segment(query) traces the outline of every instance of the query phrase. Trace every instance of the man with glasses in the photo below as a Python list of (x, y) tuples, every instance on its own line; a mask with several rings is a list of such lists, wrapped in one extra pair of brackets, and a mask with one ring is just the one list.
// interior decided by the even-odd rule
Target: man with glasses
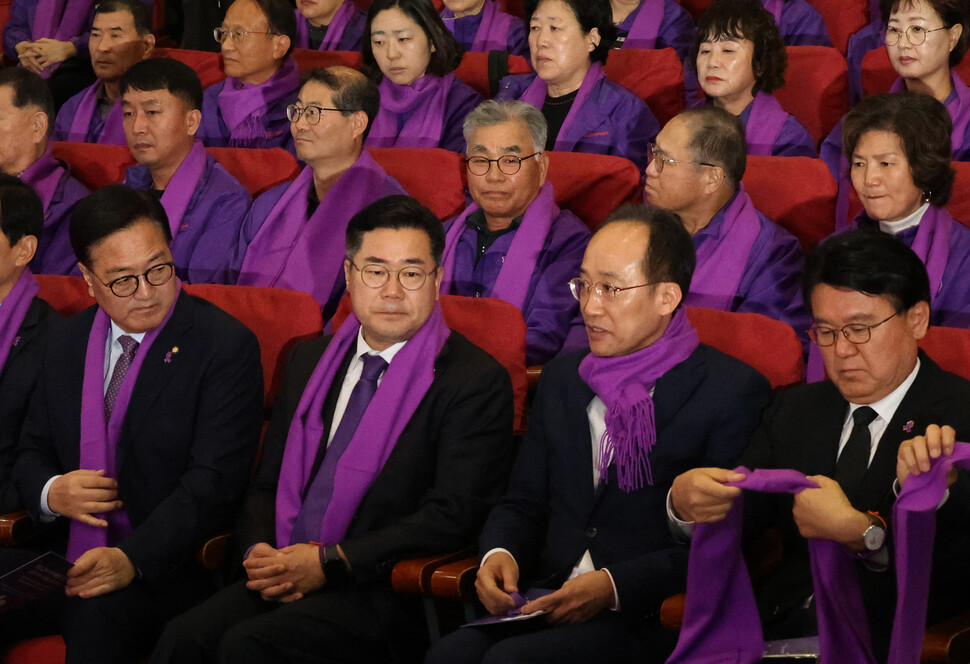
[(542, 364), (558, 354), (586, 346), (586, 337), (577, 303), (562, 285), (577, 272), (591, 233), (575, 215), (556, 206), (552, 185), (545, 180), (550, 159), (541, 150), (545, 143), (547, 126), (543, 114), (524, 102), (487, 100), (481, 104), (466, 117), (463, 128), (467, 151), (466, 161), (468, 190), (473, 202), (462, 214), (446, 223), (443, 291), (458, 295), (499, 298), (521, 308), (527, 325), (526, 361), (528, 365)]
[(212, 576), (194, 562), (194, 552), (203, 541), (227, 529), (245, 491), (263, 417), (262, 371), (257, 340), (242, 324), (206, 301), (185, 294), (174, 273), (168, 220), (160, 203), (148, 193), (110, 184), (77, 204), (69, 230), (80, 268), (96, 305), (52, 328), (42, 358), (40, 377), (23, 426), (13, 479), (35, 522), (53, 522), (61, 538), (56, 548), (72, 562), (66, 589), (3, 616), (0, 639), (4, 643), (43, 632), (64, 634), (68, 662), (132, 662), (144, 655), (165, 621), (211, 592)]
[(214, 38), (220, 43), (226, 79), (210, 87), (205, 91), (199, 137), (206, 146), (267, 148), (280, 147), (294, 153), (294, 146), (285, 110), (295, 99), (300, 83), (300, 74), (295, 60), (290, 56), (296, 38), (296, 20), (292, 4), (285, 0), (237, 0), (228, 7), (222, 26), (214, 30)]
[(804, 331), (809, 323), (799, 292), (798, 279), (802, 266), (802, 250), (796, 238), (768, 219), (756, 209), (741, 183), (746, 164), (746, 147), (744, 127), (736, 117), (720, 108), (704, 105), (684, 112), (669, 121), (650, 148), (645, 189), (647, 203), (678, 213), (692, 238), (697, 255), (697, 268), (685, 304), (721, 310), (760, 313), (790, 324), (807, 346)]
[[(821, 487), (790, 496), (751, 494), (745, 497), (746, 519), (756, 532), (773, 527), (781, 530), (784, 559), (756, 590), (767, 639), (817, 634), (806, 538), (828, 539), (844, 544), (847, 553), (857, 559), (856, 568), (877, 660), (885, 662), (896, 600), (892, 537), (892, 509), (898, 487), (893, 480), (906, 481), (906, 462), (897, 459), (899, 447), (934, 424), (952, 426), (961, 441), (970, 433), (970, 382), (940, 369), (917, 345), (928, 329), (930, 293), (926, 269), (916, 254), (891, 235), (859, 229), (828, 239), (807, 261), (802, 287), (813, 318), (811, 335), (821, 352), (829, 379), (779, 393), (739, 462), (747, 468), (793, 469), (807, 474)], [(967, 476), (962, 470), (939, 512), (931, 585), (929, 622), (936, 622), (966, 608), (967, 508)], [(703, 523), (723, 519), (740, 490), (724, 485), (743, 476), (725, 469), (699, 468), (677, 477), (671, 490), (673, 518)], [(918, 458), (928, 458), (926, 439), (913, 439), (904, 445), (919, 448)]]
[(344, 291), (342, 242), (349, 219), (369, 204), (385, 196), (404, 194), (403, 188), (380, 167), (362, 147), (379, 106), (378, 87), (357, 70), (337, 66), (312, 71), (294, 103), (286, 111), (298, 158), (307, 165), (294, 181), (280, 185), (259, 197), (244, 220), (232, 260), (230, 279), (241, 285), (285, 287), (306, 292), (314, 296), (323, 309), (325, 320), (332, 316)]
[(218, 661), (236, 664), (325, 660), (368, 664), (419, 659), (427, 633), (419, 601), (394, 594), (389, 577), (395, 561), (408, 556), (442, 553), (470, 545), (504, 485), (511, 460), (512, 393), (509, 375), (492, 357), (447, 328), (437, 301), (444, 236), (439, 219), (411, 198), (394, 195), (367, 206), (349, 221), (343, 268), (353, 312), (336, 334), (297, 345), (291, 355), (268, 430), (263, 456), (235, 534), (246, 577), (168, 625), (151, 661), (184, 664)]
[(121, 79), (123, 124), (129, 149), (138, 164), (127, 170), (125, 183), (133, 188), (148, 191), (160, 200), (167, 214), (173, 239), (170, 246), (177, 275), (184, 281), (194, 283), (223, 283), (227, 281), (228, 251), (236, 242), (242, 220), (252, 203), (248, 190), (216, 161), (196, 138), (201, 116), (202, 88), (196, 73), (185, 64), (169, 58), (155, 58), (135, 64)]
[(658, 623), (659, 608), (664, 599), (685, 589), (687, 549), (673, 541), (666, 520), (665, 497), (675, 475), (698, 465), (730, 466), (743, 449), (771, 395), (767, 381), (752, 368), (699, 342), (682, 305), (690, 283), (695, 260), (690, 239), (676, 215), (654, 208), (625, 206), (611, 214), (590, 240), (578, 275), (568, 285), (581, 306), (590, 348), (557, 358), (545, 366), (530, 417), (528, 433), (517, 458), (505, 497), (488, 517), (478, 550), (483, 556), (476, 583), (479, 598), (492, 615), (543, 613), (537, 620), (460, 629), (431, 649), (425, 664), (462, 664), (483, 662), (609, 662), (614, 664), (662, 662), (672, 645)]

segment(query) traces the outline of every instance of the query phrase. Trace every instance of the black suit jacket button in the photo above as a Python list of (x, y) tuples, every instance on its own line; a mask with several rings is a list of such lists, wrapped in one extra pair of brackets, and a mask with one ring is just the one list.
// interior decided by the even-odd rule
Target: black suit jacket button
[(598, 531), (597, 528), (593, 527), (589, 527), (586, 532), (586, 536), (591, 539), (596, 537), (598, 535)]

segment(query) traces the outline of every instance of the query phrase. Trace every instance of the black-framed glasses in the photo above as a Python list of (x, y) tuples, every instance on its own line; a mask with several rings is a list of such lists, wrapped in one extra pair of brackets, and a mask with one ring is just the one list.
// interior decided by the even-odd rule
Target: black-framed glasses
[(690, 164), (699, 166), (718, 167), (714, 164), (705, 162), (697, 162), (673, 159), (667, 156), (663, 151), (659, 149), (655, 143), (649, 143), (647, 150), (647, 164), (654, 163), (656, 169), (658, 174), (662, 173), (664, 168), (665, 164)]
[(323, 112), (328, 111), (344, 113), (353, 112), (348, 109), (331, 108), (312, 105), (301, 107), (295, 104), (291, 104), (286, 107), (286, 117), (292, 123), (298, 122), (301, 117), (305, 118), (308, 124), (315, 125), (319, 123)]
[(489, 159), (483, 156), (479, 156), (469, 157), (464, 160), (468, 171), (474, 175), (479, 176), (484, 176), (489, 172), (492, 163), (495, 163), (500, 171), (504, 174), (509, 175), (514, 175), (520, 170), (522, 162), (526, 160), (541, 154), (540, 150), (529, 155), (522, 157), (514, 155), (504, 155), (495, 159)]
[(429, 275), (438, 270), (437, 266), (430, 272), (418, 266), (406, 266), (397, 270), (390, 270), (381, 264), (366, 264), (362, 267), (358, 267), (353, 261), (349, 261), (353, 268), (359, 271), (364, 285), (375, 289), (381, 288), (388, 283), (392, 272), (397, 275), (397, 280), (404, 289), (410, 291), (416, 291), (422, 288), (425, 284)]
[(117, 297), (122, 298), (129, 297), (135, 294), (140, 286), (139, 280), (143, 278), (149, 285), (157, 287), (166, 284), (172, 277), (174, 273), (174, 262), (168, 262), (153, 266), (141, 275), (129, 275), (107, 282), (102, 281), (93, 271), (89, 271), (94, 276)]
[(904, 33), (908, 41), (914, 46), (922, 45), (925, 41), (928, 33), (944, 30), (948, 30), (951, 26), (945, 26), (934, 29), (926, 29), (925, 27), (917, 25), (912, 25), (904, 30), (900, 30), (892, 26), (887, 27), (884, 40), (887, 46), (896, 46)]
[(868, 343), (871, 339), (872, 330), (882, 325), (901, 313), (897, 311), (886, 319), (870, 325), (854, 324), (846, 325), (840, 328), (823, 328), (813, 327), (808, 330), (809, 335), (813, 342), (820, 347), (826, 347), (834, 345), (840, 332), (850, 343), (858, 345)]
[(216, 41), (221, 44), (231, 37), (234, 42), (240, 42), (244, 41), (252, 34), (258, 34), (278, 36), (280, 33), (265, 31), (259, 31), (243, 29), (233, 29), (218, 27), (213, 30), (213, 35)]
[(653, 282), (625, 287), (618, 287), (609, 283), (601, 282), (591, 283), (579, 277), (577, 277), (567, 282), (572, 296), (577, 300), (581, 302), (589, 296), (590, 292), (595, 292), (597, 296), (611, 302), (615, 300), (617, 294), (621, 292), (645, 287), (655, 285), (662, 282)]

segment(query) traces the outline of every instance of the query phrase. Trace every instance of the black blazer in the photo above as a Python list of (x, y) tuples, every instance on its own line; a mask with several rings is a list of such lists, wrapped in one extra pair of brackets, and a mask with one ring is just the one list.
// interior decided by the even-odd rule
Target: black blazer
[[(262, 420), (262, 376), (257, 339), (242, 324), (212, 304), (181, 292), (172, 316), (148, 352), (136, 382), (123, 425), (117, 454), (119, 493), (134, 529), (119, 545), (148, 583), (156, 581), (192, 556), (196, 547), (209, 537), (227, 528), (245, 490)], [(33, 515), (37, 516), (42, 488), (51, 476), (78, 469), (81, 397), (86, 347), (97, 307), (92, 307), (52, 327), (42, 362), (42, 372), (24, 423), (20, 453), (14, 469), (15, 482)], [(178, 352), (165, 357), (177, 345)]]
[(771, 396), (769, 382), (754, 369), (710, 347), (701, 345), (683, 362), (658, 379), (654, 395), (657, 441), (649, 456), (654, 484), (626, 494), (618, 488), (614, 468), (610, 468), (608, 480), (594, 490), (591, 434), (586, 410), (595, 393), (578, 375), (578, 365), (588, 350), (562, 356), (545, 365), (530, 419), (528, 432), (514, 467), (507, 494), (489, 516), (480, 544), (481, 553), (501, 546), (511, 552), (519, 566), (522, 586), (558, 588), (588, 548), (596, 568), (607, 567), (615, 582), (622, 612), (635, 616), (656, 612), (665, 598), (686, 588), (687, 549), (673, 540), (667, 525), (666, 495), (675, 476), (697, 466), (732, 466), (747, 442)]

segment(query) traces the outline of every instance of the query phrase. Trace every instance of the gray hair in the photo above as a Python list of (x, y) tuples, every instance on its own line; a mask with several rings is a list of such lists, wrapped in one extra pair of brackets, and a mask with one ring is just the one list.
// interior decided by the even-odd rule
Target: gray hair
[(540, 111), (530, 104), (524, 102), (511, 100), (502, 101), (492, 100), (485, 100), (467, 115), (463, 125), (463, 133), (466, 144), (470, 144), (470, 137), (479, 129), (509, 122), (520, 121), (525, 123), (532, 138), (535, 150), (544, 152), (548, 130), (546, 120)]

